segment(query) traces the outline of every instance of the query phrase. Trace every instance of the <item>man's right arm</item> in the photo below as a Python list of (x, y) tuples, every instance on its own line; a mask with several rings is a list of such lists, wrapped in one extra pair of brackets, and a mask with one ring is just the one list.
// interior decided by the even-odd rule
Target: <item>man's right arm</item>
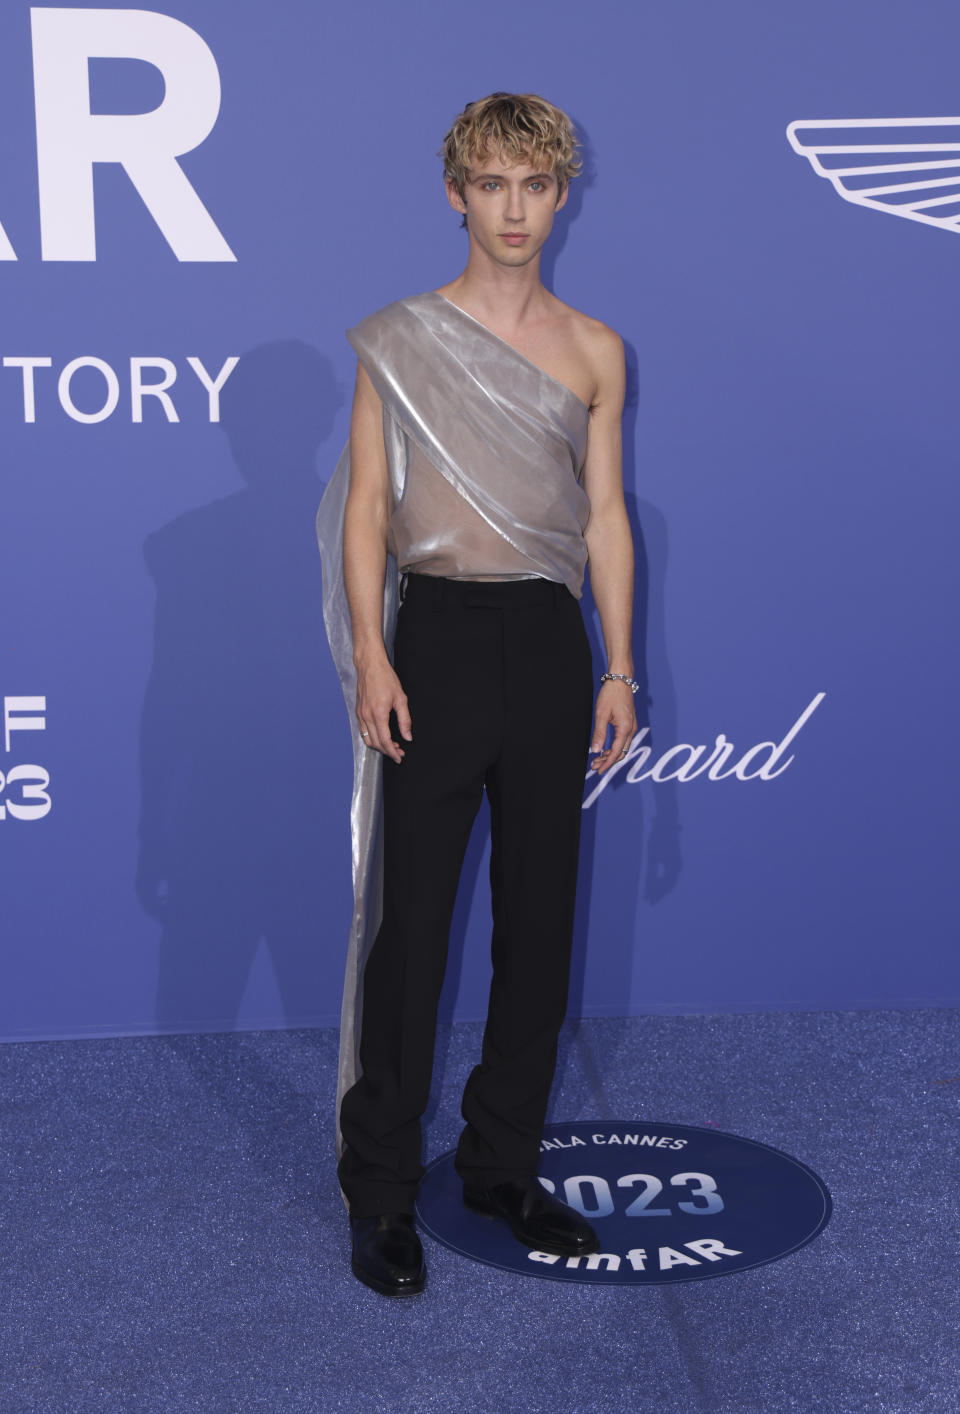
[(402, 737), (412, 740), (411, 722), (406, 696), (389, 660), (382, 633), (387, 520), (389, 513), (389, 480), (383, 433), (381, 402), (365, 369), (358, 364), (350, 433), (350, 482), (345, 509), (343, 556), (345, 585), (352, 623), (353, 653), (358, 678), (357, 715), (366, 744), (399, 763), (405, 752), (390, 736), (389, 719), (391, 709), (395, 710)]

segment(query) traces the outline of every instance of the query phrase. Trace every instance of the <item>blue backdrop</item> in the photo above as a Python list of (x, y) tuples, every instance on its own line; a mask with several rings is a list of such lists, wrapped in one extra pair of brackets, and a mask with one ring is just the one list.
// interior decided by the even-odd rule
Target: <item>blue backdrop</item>
[[(583, 1014), (936, 1004), (960, 997), (953, 902), (956, 659), (951, 632), (956, 580), (955, 290), (960, 252), (947, 185), (920, 221), (902, 195), (857, 202), (870, 177), (824, 180), (809, 158), (823, 147), (942, 142), (930, 180), (949, 181), (960, 13), (943, 3), (810, 0), (805, 6), (549, 2), (471, 5), (170, 0), (157, 12), (38, 7), (6, 0), (0, 46), (0, 422), (3, 450), (0, 659), (4, 977), (0, 1035), (12, 1037), (334, 1023), (350, 905), (347, 815), (351, 770), (345, 710), (323, 635), (313, 513), (346, 434), (354, 364), (342, 331), (389, 300), (440, 285), (462, 267), (466, 238), (445, 203), (435, 149), (462, 104), (497, 88), (538, 91), (570, 111), (586, 139), (588, 165), (557, 225), (545, 275), (558, 294), (623, 334), (631, 370), (624, 477), (638, 546), (637, 650), (650, 675), (650, 731), (598, 796), (588, 783), (572, 1011)], [(477, 828), (461, 893), (444, 1010), (466, 1019), (486, 1010), (488, 913), (482, 828)], [(857, 126), (863, 119), (943, 118), (914, 138)], [(879, 162), (870, 155), (815, 158), (824, 170)], [(849, 119), (842, 145), (812, 127), (787, 126)]]

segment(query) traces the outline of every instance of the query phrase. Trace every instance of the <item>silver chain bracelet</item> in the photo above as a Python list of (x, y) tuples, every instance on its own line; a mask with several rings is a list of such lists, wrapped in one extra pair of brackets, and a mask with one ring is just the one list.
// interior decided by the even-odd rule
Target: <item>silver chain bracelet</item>
[(635, 695), (639, 688), (639, 683), (632, 678), (622, 674), (605, 672), (600, 679), (601, 684), (607, 681), (619, 681), (623, 682), (630, 687), (632, 693)]

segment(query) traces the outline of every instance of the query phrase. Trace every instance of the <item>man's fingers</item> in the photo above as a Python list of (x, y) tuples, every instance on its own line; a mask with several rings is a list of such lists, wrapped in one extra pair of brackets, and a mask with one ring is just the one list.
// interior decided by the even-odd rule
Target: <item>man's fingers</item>
[(366, 745), (388, 756), (396, 763), (402, 761), (405, 753), (391, 732), (391, 716), (395, 712), (398, 735), (407, 740), (412, 740), (412, 724), (407, 699), (398, 678), (390, 665), (385, 663), (360, 674), (357, 695), (357, 715), (363, 740)]
[(364, 713), (357, 712), (361, 736), (365, 745), (386, 755), (396, 762), (402, 760), (404, 752), (391, 737), (389, 721), (389, 707), (378, 710), (367, 707)]
[(394, 706), (401, 735), (407, 740), (412, 740), (412, 722), (407, 699), (404, 695), (396, 699)]
[(603, 750), (604, 745), (610, 720), (609, 715), (602, 716), (598, 715), (596, 720), (590, 748), (591, 753), (597, 753)]
[(616, 761), (627, 754), (631, 738), (631, 734), (628, 728), (622, 727), (616, 731), (613, 742), (610, 749), (610, 757), (612, 761)]
[(392, 760), (399, 763), (403, 759), (404, 752), (392, 738), (390, 730), (389, 718), (390, 708), (388, 706), (378, 710), (375, 715), (375, 725), (378, 738), (378, 748)]
[[(637, 729), (635, 721), (618, 723), (611, 717), (610, 722), (614, 730), (614, 737), (610, 746), (602, 750), (592, 747), (597, 753), (593, 766), (601, 774), (626, 756), (629, 750), (630, 743)], [(595, 734), (594, 741), (603, 741), (603, 736), (599, 737)]]
[(365, 745), (373, 749), (380, 749), (379, 737), (375, 723), (371, 717), (361, 717), (358, 715), (361, 737)]

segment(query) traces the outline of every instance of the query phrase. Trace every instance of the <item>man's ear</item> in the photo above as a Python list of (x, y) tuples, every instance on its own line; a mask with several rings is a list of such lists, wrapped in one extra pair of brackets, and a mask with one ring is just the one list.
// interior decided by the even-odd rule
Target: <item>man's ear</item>
[(555, 206), (555, 210), (560, 210), (566, 203), (570, 188), (568, 183), (565, 187)]
[(446, 192), (449, 203), (454, 210), (463, 215), (466, 215), (466, 204), (457, 187), (456, 183), (451, 180), (446, 180), (445, 183)]

